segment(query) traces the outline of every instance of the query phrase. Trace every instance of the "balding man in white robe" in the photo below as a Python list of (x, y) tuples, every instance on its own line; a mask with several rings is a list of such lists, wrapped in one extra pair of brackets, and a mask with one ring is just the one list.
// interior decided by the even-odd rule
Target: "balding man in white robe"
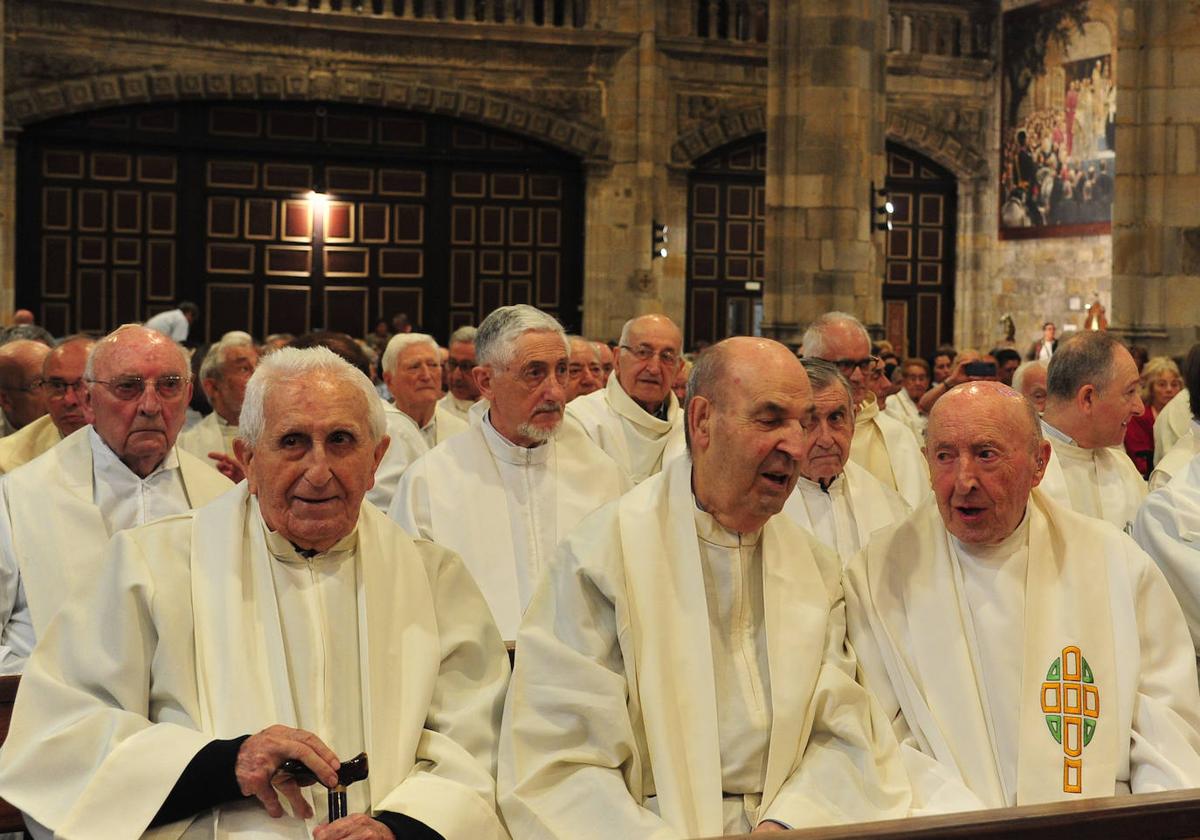
[(51, 348), (45, 343), (28, 339), (14, 339), (0, 346), (0, 436), (6, 436), (21, 429), (46, 414), (47, 410), (39, 384), (44, 361)]
[(207, 503), (232, 485), (213, 468), (175, 446), (192, 388), (187, 352), (158, 332), (130, 324), (115, 331), (94, 345), (85, 370), (85, 418), (90, 421), (49, 451), (0, 480), (0, 616), (5, 624), (0, 634), (0, 663), (17, 671), (34, 638), (40, 636), (75, 588), (85, 588), (99, 573), (104, 546), (114, 533)]
[(502, 812), (513, 836), (531, 840), (609, 838), (666, 840), (905, 816), (911, 805), (911, 790), (886, 720), (855, 679), (854, 653), (845, 645), (839, 560), (780, 511), (795, 483), (812, 395), (803, 369), (787, 347), (765, 339), (733, 338), (709, 348), (697, 360), (689, 388), (688, 429), (691, 452), (583, 522), (561, 545), (531, 604), (518, 636), (516, 665), (504, 717), (498, 783)]
[(46, 355), (43, 364), (40, 387), (48, 413), (28, 424), (17, 432), (0, 439), (0, 474), (9, 473), (47, 451), (66, 437), (86, 425), (83, 409), (83, 397), (85, 390), (83, 376), (88, 354), (95, 341), (89, 337), (77, 336), (66, 339)]
[(958, 386), (936, 403), (925, 442), (935, 495), (900, 524), (880, 532), (848, 566), (845, 579), (850, 639), (858, 655), (863, 681), (891, 717), (903, 750), (923, 752), (957, 775), (983, 807), (992, 808), (1194, 787), (1200, 784), (1200, 695), (1187, 625), (1162, 573), (1128, 536), (1110, 524), (1077, 514), (1043, 494), (1038, 486), (1051, 453), (1030, 403), (1000, 383), (982, 382)]
[(833, 363), (851, 384), (856, 409), (855, 432), (849, 459), (862, 466), (886, 486), (898, 492), (910, 507), (918, 505), (929, 493), (928, 472), (924, 467), (918, 440), (908, 426), (881, 411), (875, 395), (869, 388), (869, 378), (876, 360), (872, 355), (869, 335), (857, 319), (847, 313), (831, 312), (818, 317), (809, 327), (803, 336), (803, 353), (806, 358), (817, 358)]
[(799, 459), (799, 478), (782, 512), (836, 553), (844, 564), (866, 544), (871, 534), (904, 518), (910, 510), (899, 494), (884, 485), (864, 468), (848, 459), (855, 426), (851, 387), (833, 364), (817, 359), (806, 358), (802, 362), (812, 387), (814, 406)]
[(1123, 443), (1129, 421), (1144, 412), (1136, 364), (1126, 348), (1107, 333), (1086, 331), (1060, 343), (1047, 369), (1047, 404), (1042, 417), (1042, 431), (1053, 449), (1040, 487), (1046, 495), (1081, 514), (1108, 521), (1128, 533), (1138, 509), (1147, 492), (1146, 483), (1124, 450)]
[(180, 433), (178, 442), (179, 448), (211, 463), (232, 481), (240, 481), (244, 476), (234, 456), (233, 442), (236, 436), (245, 387), (257, 364), (259, 355), (251, 336), (243, 332), (233, 332), (226, 335), (209, 349), (202, 362), (199, 372), (202, 388), (213, 411), (193, 426)]
[(621, 467), (635, 485), (656, 473), (669, 461), (683, 452), (683, 413), (671, 388), (681, 363), (682, 335), (678, 327), (665, 315), (653, 314), (632, 319), (624, 325), (616, 354), (613, 374), (601, 390), (570, 402), (567, 408), (567, 423), (577, 426)]
[(479, 400), (480, 395), (472, 372), (475, 366), (475, 338), (477, 331), (474, 326), (464, 326), (457, 329), (451, 334), (448, 346), (448, 358), (446, 362), (448, 390), (438, 403), (440, 408), (466, 422), (470, 408)]
[(562, 538), (587, 514), (619, 496), (627, 485), (619, 467), (577, 429), (562, 423), (569, 348), (562, 328), (551, 316), (525, 304), (498, 308), (481, 323), (475, 340), (479, 363), (473, 372), (484, 400), (472, 410), (470, 429), (439, 445), (411, 465), (402, 478), (388, 514), (413, 535), (428, 539), (459, 553), (482, 590), (504, 639), (512, 640), (535, 583)]
[(401, 477), (409, 465), (438, 444), (467, 429), (467, 423), (442, 406), (440, 389), (442, 365), (437, 344), (431, 336), (418, 333), (401, 333), (391, 338), (384, 352), (382, 360), (383, 377), (394, 402), (384, 407), (391, 444), (376, 473), (374, 486), (367, 494), (368, 501), (383, 511), (388, 510)]
[[(368, 378), (325, 348), (280, 350), (263, 360), (247, 388), (236, 450), (248, 480), (201, 509), (117, 534), (87, 596), (65, 608), (42, 640), (25, 676), (0, 765), (0, 794), (31, 817), (37, 835), (118, 840), (143, 836), (197, 838), (507, 838), (494, 807), (493, 766), (509, 663), (481, 597), (458, 559), (442, 548), (412, 539), (362, 499), (387, 444), (382, 407)], [(337, 785), (339, 764), (364, 751), (370, 755), (369, 776), (346, 790), (347, 815), (326, 826), (326, 787)], [(321, 783), (299, 788), (293, 774), (278, 773), (284, 760), (299, 760)]]
[(1028, 399), (1034, 406), (1039, 415), (1045, 410), (1047, 391), (1046, 386), (1048, 361), (1038, 359), (1025, 362), (1018, 366), (1013, 375), (1012, 387)]

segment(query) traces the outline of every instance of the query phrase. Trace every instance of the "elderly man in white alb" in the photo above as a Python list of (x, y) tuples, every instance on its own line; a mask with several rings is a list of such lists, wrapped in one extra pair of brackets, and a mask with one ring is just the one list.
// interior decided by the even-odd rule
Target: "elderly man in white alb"
[(1047, 403), (1042, 418), (1042, 430), (1052, 448), (1041, 487), (1043, 493), (1081, 514), (1106, 520), (1129, 533), (1137, 511), (1147, 493), (1146, 483), (1122, 447), (1128, 422), (1143, 412), (1138, 371), (1134, 360), (1125, 347), (1107, 333), (1087, 331), (1060, 343), (1049, 364), (1047, 376)]
[(859, 321), (848, 313), (830, 312), (820, 316), (811, 323), (803, 337), (803, 353), (806, 358), (817, 358), (833, 363), (849, 381), (856, 408), (855, 429), (850, 459), (866, 469), (886, 486), (897, 491), (911, 508), (917, 505), (929, 494), (929, 477), (922, 458), (919, 442), (909, 426), (882, 412), (868, 385), (868, 379), (876, 360), (870, 353), (871, 345), (869, 335)]
[(901, 389), (886, 401), (884, 412), (909, 426), (919, 440), (923, 440), (924, 432), (928, 418), (918, 408), (917, 400), (930, 388), (930, 365), (923, 358), (906, 358), (901, 365)]
[(1191, 787), (1200, 784), (1200, 702), (1194, 656), (1183, 615), (1160, 571), (1129, 537), (1110, 524), (1077, 514), (1043, 494), (1038, 486), (1051, 453), (1030, 403), (1001, 383), (976, 382), (954, 388), (934, 406), (927, 433), (926, 449), (935, 495), (901, 523), (877, 534), (848, 567), (845, 580), (850, 637), (865, 683), (891, 717), (903, 748), (934, 757), (974, 794), (978, 807), (992, 808)]
[(1012, 388), (1025, 396), (1034, 406), (1039, 415), (1045, 410), (1047, 395), (1046, 383), (1048, 362), (1041, 360), (1024, 361), (1013, 373)]
[(906, 816), (912, 793), (886, 720), (855, 678), (855, 658), (846, 643), (838, 557), (779, 512), (796, 482), (812, 399), (805, 372), (789, 349), (773, 341), (742, 337), (719, 342), (698, 358), (689, 386), (687, 426), (690, 453), (586, 520), (564, 541), (538, 588), (517, 637), (518, 656), (505, 712), (498, 781), (501, 810), (514, 837), (667, 840)]
[[(1200, 400), (1194, 406), (1190, 395), (1200, 393), (1200, 344), (1194, 344), (1185, 358), (1183, 367), (1184, 387), (1181, 392), (1187, 411), (1187, 428), (1155, 463), (1149, 479), (1149, 489), (1153, 491), (1165, 486), (1175, 476), (1185, 471), (1193, 458), (1200, 452), (1200, 415), (1195, 410), (1200, 407)], [(1164, 422), (1165, 412), (1179, 399), (1177, 394), (1167, 405), (1155, 421), (1156, 438), (1158, 426)]]
[(432, 337), (418, 333), (400, 333), (390, 339), (382, 358), (382, 375), (395, 403), (383, 405), (391, 443), (376, 473), (374, 486), (367, 494), (368, 501), (383, 511), (388, 511), (402, 474), (414, 461), (438, 444), (467, 429), (468, 423), (446, 409), (439, 403), (442, 366), (439, 357), (439, 349)]
[(474, 326), (464, 326), (457, 329), (451, 334), (448, 347), (448, 358), (446, 362), (448, 390), (438, 403), (439, 407), (465, 422), (470, 409), (480, 397), (472, 372), (475, 366), (475, 338), (477, 331)]
[(46, 415), (35, 420), (13, 434), (0, 438), (0, 473), (8, 473), (37, 457), (86, 424), (83, 409), (84, 382), (83, 376), (88, 355), (95, 341), (87, 336), (76, 336), (65, 339), (47, 354), (43, 362), (40, 386), (47, 411)]
[(259, 355), (251, 336), (241, 331), (227, 334), (209, 349), (202, 362), (199, 373), (202, 388), (213, 410), (209, 415), (191, 428), (180, 433), (178, 447), (202, 459), (208, 459), (216, 468), (233, 481), (239, 481), (244, 477), (240, 466), (234, 457), (233, 447), (246, 385), (258, 362)]
[[(387, 444), (382, 407), (368, 378), (324, 348), (279, 350), (263, 360), (247, 389), (236, 448), (248, 480), (205, 507), (116, 535), (86, 597), (65, 608), (40, 643), (24, 676), (11, 730), (0, 761), (0, 794), (55, 836), (117, 840), (147, 836), (195, 838), (507, 838), (495, 810), (493, 772), (500, 715), (508, 678), (508, 658), (477, 589), (456, 556), (427, 542), (415, 542), (362, 499)], [(337, 784), (339, 764), (364, 751), (369, 754), (369, 777), (347, 788), (347, 816), (325, 826), (326, 788)], [(299, 788), (295, 776), (276, 772), (288, 758), (305, 764), (321, 783)]]
[(568, 404), (579, 397), (596, 392), (602, 388), (602, 369), (598, 352), (592, 342), (578, 335), (569, 335), (570, 351), (568, 362), (568, 379), (566, 387), (566, 399)]
[(683, 413), (671, 388), (681, 359), (682, 335), (677, 326), (665, 315), (653, 314), (632, 319), (623, 326), (613, 372), (603, 389), (569, 403), (567, 410), (568, 423), (577, 425), (624, 470), (631, 481), (636, 484), (657, 473), (667, 462), (684, 451)]
[(518, 624), (538, 577), (562, 538), (587, 514), (620, 495), (627, 486), (617, 465), (581, 432), (563, 423), (568, 350), (565, 334), (555, 318), (524, 304), (495, 309), (480, 325), (476, 340), (479, 366), (474, 371), (483, 400), (472, 409), (470, 430), (445, 441), (412, 464), (402, 478), (388, 514), (413, 535), (434, 541), (459, 553), (482, 590), (504, 639), (514, 640)]
[(35, 636), (40, 636), (75, 587), (90, 586), (99, 572), (105, 543), (116, 532), (207, 503), (232, 485), (217, 471), (175, 446), (192, 388), (186, 351), (160, 334), (136, 325), (124, 325), (95, 344), (85, 367), (85, 418), (90, 422), (44, 454), (0, 480), (0, 667), (10, 671), (19, 670)]
[(871, 534), (904, 518), (911, 509), (895, 491), (885, 486), (864, 468), (849, 459), (855, 425), (852, 395), (849, 383), (832, 364), (819, 359), (805, 358), (802, 362), (812, 388), (814, 407), (799, 458), (799, 478), (782, 512), (836, 553), (844, 564), (866, 544)]

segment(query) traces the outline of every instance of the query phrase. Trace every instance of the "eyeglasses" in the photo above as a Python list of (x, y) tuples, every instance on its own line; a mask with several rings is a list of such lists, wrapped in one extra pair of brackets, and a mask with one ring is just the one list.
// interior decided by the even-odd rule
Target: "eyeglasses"
[[(129, 401), (140, 398), (144, 391), (148, 381), (138, 376), (130, 376), (107, 381), (94, 379), (88, 380), (90, 383), (103, 385), (108, 388), (110, 392), (120, 400)], [(167, 375), (149, 381), (153, 386), (159, 397), (169, 400), (179, 397), (183, 393), (187, 378), (179, 375)]]
[(472, 360), (458, 361), (450, 359), (445, 362), (448, 371), (452, 371), (456, 369), (465, 374), (469, 374), (477, 364)]
[(843, 375), (847, 376), (851, 375), (856, 368), (863, 373), (868, 374), (879, 360), (877, 356), (869, 356), (862, 359), (842, 359), (834, 360), (833, 363)]
[(640, 345), (636, 348), (625, 345), (619, 345), (620, 348), (629, 352), (642, 362), (647, 362), (654, 357), (657, 356), (660, 362), (665, 366), (674, 366), (678, 361), (679, 357), (674, 351), (668, 350), (657, 352), (652, 348), (646, 345)]
[(84, 382), (81, 378), (70, 381), (55, 377), (52, 377), (41, 382), (41, 386), (44, 392), (49, 396), (53, 398), (60, 399), (64, 397), (68, 391), (73, 391), (78, 392), (84, 389)]

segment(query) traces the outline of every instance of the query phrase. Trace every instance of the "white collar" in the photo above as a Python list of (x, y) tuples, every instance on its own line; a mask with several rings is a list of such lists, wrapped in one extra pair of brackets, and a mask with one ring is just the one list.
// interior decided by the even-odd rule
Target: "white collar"
[(516, 466), (528, 466), (539, 465), (547, 463), (550, 456), (551, 447), (546, 445), (549, 441), (533, 447), (525, 447), (514, 444), (497, 431), (490, 421), (490, 411), (484, 415), (481, 425), (485, 441), (495, 457), (504, 462)]
[(179, 462), (175, 447), (171, 447), (167, 454), (151, 473), (144, 478), (139, 477), (125, 464), (99, 435), (93, 425), (87, 426), (90, 445), (93, 457), (94, 470), (111, 476), (125, 474), (139, 481), (148, 481), (154, 478), (162, 472), (179, 468)]

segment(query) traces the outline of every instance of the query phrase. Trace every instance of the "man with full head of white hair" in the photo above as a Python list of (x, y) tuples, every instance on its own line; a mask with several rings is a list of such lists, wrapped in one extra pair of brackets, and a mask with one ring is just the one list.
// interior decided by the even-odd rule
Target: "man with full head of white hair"
[(374, 487), (367, 493), (367, 500), (385, 512), (390, 505), (400, 478), (411, 463), (438, 444), (467, 429), (467, 423), (444, 408), (440, 403), (442, 366), (437, 345), (431, 336), (419, 333), (399, 333), (390, 339), (382, 357), (382, 376), (395, 403), (383, 404), (391, 443), (376, 473)]
[(137, 325), (125, 325), (94, 344), (84, 369), (84, 416), (88, 423), (56, 446), (0, 480), (0, 636), (0, 669), (19, 672), (36, 636), (40, 636), (76, 586), (90, 586), (99, 571), (104, 545), (113, 533), (207, 503), (232, 485), (203, 461), (175, 447), (192, 387), (186, 351), (160, 333)]
[[(38, 834), (132, 840), (153, 827), (170, 837), (343, 838), (506, 838), (495, 809), (493, 778), (497, 735), (509, 671), (504, 648), (474, 583), (458, 558), (444, 548), (414, 540), (362, 499), (388, 443), (381, 404), (368, 378), (324, 347), (280, 350), (263, 359), (247, 386), (236, 447), (248, 480), (201, 508), (116, 535), (86, 596), (66, 605), (30, 661), (0, 765), (0, 794), (27, 814)], [(336, 787), (344, 763), (364, 751), (370, 756), (369, 776), (347, 788), (344, 816), (325, 826), (326, 788)], [(320, 784), (301, 785), (305, 777), (280, 769), (287, 760), (299, 760)]]
[(569, 349), (563, 327), (551, 316), (525, 304), (495, 309), (480, 325), (476, 339), (478, 365), (473, 372), (484, 399), (471, 410), (469, 430), (441, 444), (412, 464), (403, 476), (388, 514), (414, 536), (431, 540), (459, 552), (481, 588), (504, 639), (512, 640), (539, 573), (564, 535), (588, 513), (620, 495), (626, 486), (618, 466), (578, 430), (563, 423)]
[(856, 317), (842, 312), (829, 312), (820, 316), (810, 324), (803, 337), (803, 353), (806, 358), (818, 358), (834, 364), (850, 383), (856, 410), (855, 429), (850, 454), (851, 459), (866, 469), (886, 486), (897, 491), (910, 507), (916, 507), (929, 493), (929, 477), (917, 438), (908, 426), (882, 411), (868, 383), (876, 361), (872, 355), (869, 335)]
[(568, 423), (575, 424), (621, 467), (635, 485), (660, 471), (665, 463), (684, 452), (683, 413), (672, 388), (677, 371), (682, 365), (682, 333), (669, 317), (659, 314), (650, 314), (631, 319), (624, 325), (615, 357), (614, 373), (600, 390), (570, 401), (567, 409)]
[(234, 444), (246, 385), (258, 362), (259, 354), (251, 336), (245, 332), (229, 332), (210, 348), (203, 359), (199, 372), (202, 388), (213, 411), (202, 420), (180, 434), (178, 444), (180, 448), (202, 459), (209, 459), (220, 472), (236, 482), (244, 477), (241, 467), (234, 457)]

